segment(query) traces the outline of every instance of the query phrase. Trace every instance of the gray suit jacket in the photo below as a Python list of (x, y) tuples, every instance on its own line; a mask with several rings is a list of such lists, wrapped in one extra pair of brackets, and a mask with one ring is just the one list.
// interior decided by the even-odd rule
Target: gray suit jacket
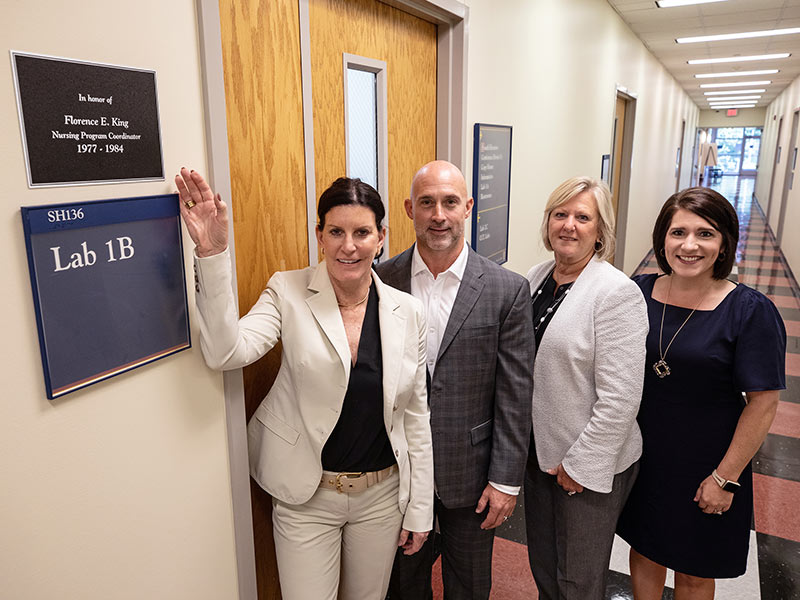
[[(524, 278), (482, 257), (470, 249), (464, 275), (443, 337), (429, 391), (434, 458), (434, 475), (440, 499), (447, 508), (474, 506), (488, 482), (516, 486), (522, 483), (529, 445), (534, 345), (529, 286)], [(410, 293), (413, 247), (377, 266), (376, 270), (385, 283)]]

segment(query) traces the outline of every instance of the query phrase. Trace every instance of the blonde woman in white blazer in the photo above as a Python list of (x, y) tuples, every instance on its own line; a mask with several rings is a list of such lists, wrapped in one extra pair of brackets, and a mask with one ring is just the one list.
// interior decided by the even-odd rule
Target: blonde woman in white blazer
[(273, 498), (273, 526), (282, 595), (285, 600), (332, 599), (384, 599), (398, 545), (409, 554), (418, 551), (433, 526), (432, 454), (425, 367), (425, 323), (421, 304), (409, 295), (384, 285), (370, 268), (385, 239), (383, 203), (375, 189), (357, 180), (340, 178), (319, 197), (317, 239), (326, 259), (316, 267), (276, 273), (250, 312), (240, 319), (231, 289), (231, 267), (227, 247), (228, 224), (226, 207), (198, 173), (184, 169), (176, 179), (181, 201), (181, 213), (196, 247), (197, 301), (201, 348), (208, 365), (216, 369), (235, 369), (256, 361), (282, 339), (282, 360), (277, 379), (247, 426), (251, 475)]
[(604, 599), (606, 577), (617, 519), (635, 479), (643, 444), (636, 419), (641, 397), (648, 321), (644, 299), (637, 285), (606, 261), (614, 252), (614, 217), (607, 185), (590, 178), (578, 177), (565, 181), (551, 194), (545, 209), (541, 235), (547, 249), (554, 252), (554, 259), (533, 267), (528, 273), (537, 348), (532, 409), (532, 436), (525, 486), (526, 524), (530, 564), (542, 600)]

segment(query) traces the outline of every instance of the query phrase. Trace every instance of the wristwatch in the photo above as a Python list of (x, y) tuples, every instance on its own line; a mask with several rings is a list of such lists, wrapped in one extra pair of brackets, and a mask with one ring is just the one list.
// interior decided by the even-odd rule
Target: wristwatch
[(712, 477), (722, 490), (729, 492), (734, 493), (741, 488), (741, 484), (737, 482), (726, 479), (719, 475), (715, 468), (712, 472)]

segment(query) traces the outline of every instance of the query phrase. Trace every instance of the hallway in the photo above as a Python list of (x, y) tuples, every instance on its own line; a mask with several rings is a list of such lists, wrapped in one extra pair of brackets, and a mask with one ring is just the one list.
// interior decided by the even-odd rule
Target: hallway
[[(763, 292), (776, 304), (784, 320), (787, 332), (787, 349), (786, 362), (787, 388), (782, 394), (776, 418), (762, 447), (753, 460), (754, 482), (754, 528), (751, 532), (751, 547), (746, 575), (736, 579), (718, 581), (716, 598), (727, 600), (785, 600), (800, 599), (800, 512), (797, 508), (797, 499), (800, 495), (800, 289), (775, 242), (774, 236), (767, 226), (760, 206), (753, 199), (754, 177), (722, 177), (710, 185), (732, 202), (739, 216), (740, 234), (736, 263), (731, 278)], [(528, 564), (522, 506), (518, 505), (512, 518), (499, 531), (495, 545), (492, 600), (510, 600), (538, 598)], [(606, 597), (607, 600), (627, 600), (632, 598), (627, 560), (627, 545), (616, 537)], [(657, 272), (656, 263), (651, 250), (634, 273)], [(434, 598), (441, 598), (441, 579), (436, 575)], [(672, 600), (672, 588), (665, 590), (664, 599)], [(666, 584), (671, 587), (671, 573)]]

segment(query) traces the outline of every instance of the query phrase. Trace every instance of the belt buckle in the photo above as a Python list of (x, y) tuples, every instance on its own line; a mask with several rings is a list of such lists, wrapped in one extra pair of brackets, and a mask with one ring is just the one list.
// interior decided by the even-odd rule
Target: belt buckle
[(336, 475), (335, 482), (336, 488), (338, 493), (344, 493), (343, 484), (341, 478), (355, 479), (359, 478), (365, 474), (364, 472), (341, 472)]

